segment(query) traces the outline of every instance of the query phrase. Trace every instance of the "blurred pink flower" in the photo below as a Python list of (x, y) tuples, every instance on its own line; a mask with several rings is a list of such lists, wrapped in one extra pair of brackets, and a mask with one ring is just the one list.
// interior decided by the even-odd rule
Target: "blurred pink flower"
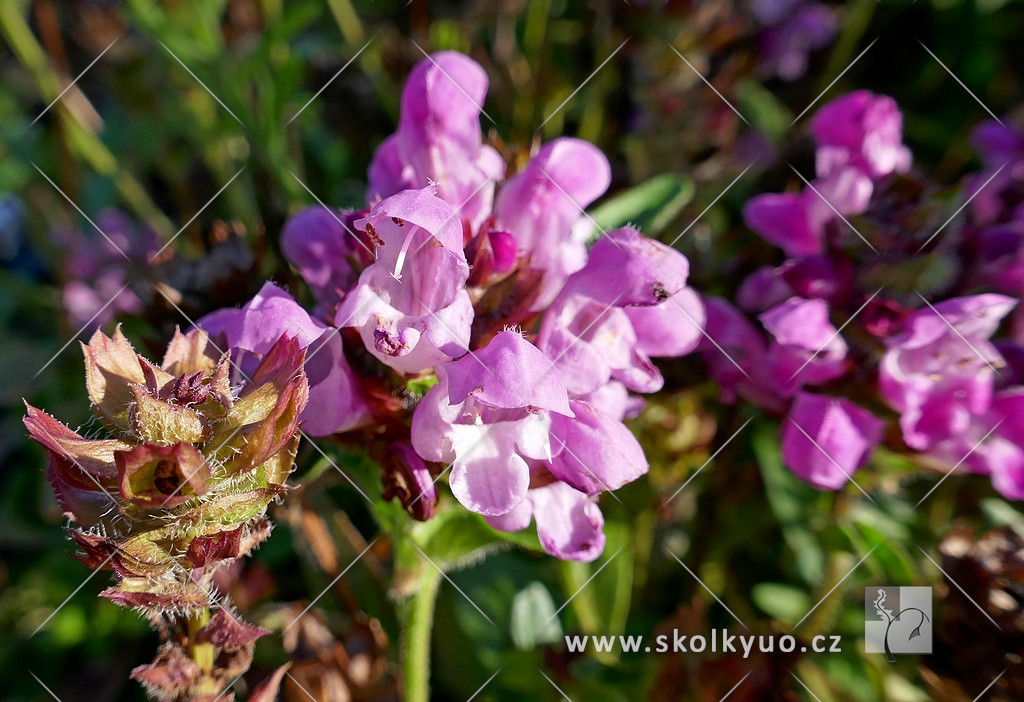
[(782, 454), (784, 463), (800, 478), (819, 489), (838, 490), (850, 480), (855, 471), (864, 465), (882, 436), (883, 422), (865, 409), (845, 399), (801, 392), (796, 397), (782, 428)]

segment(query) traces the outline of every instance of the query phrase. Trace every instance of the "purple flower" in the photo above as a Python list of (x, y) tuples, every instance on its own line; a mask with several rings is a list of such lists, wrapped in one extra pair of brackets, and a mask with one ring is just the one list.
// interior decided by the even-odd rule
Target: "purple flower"
[(470, 277), (466, 283), (471, 287), (485, 287), (492, 282), (492, 277), (504, 275), (515, 269), (518, 262), (518, 256), (516, 240), (509, 232), (498, 230), (489, 230), (473, 238), (466, 247), (466, 256), (471, 268)]
[(1004, 224), (985, 227), (978, 232), (978, 247), (976, 265), (976, 274), (979, 282), (1010, 294), (1020, 294), (1024, 289), (1024, 217)]
[(418, 373), (465, 353), (469, 345), (473, 308), (465, 285), (470, 271), (463, 250), (463, 230), (452, 207), (435, 195), (432, 188), (402, 192), (377, 203), (365, 218), (354, 222), (357, 228), (364, 231), (376, 246), (377, 260), (363, 271), (355, 287), (346, 295), (335, 317), (337, 326), (358, 328), (366, 348), (383, 363), (402, 373)]
[(1024, 415), (1024, 388), (1018, 386), (995, 394), (988, 409), (982, 413), (973, 412), (961, 403), (934, 404), (927, 408), (929, 412), (918, 425), (927, 427), (933, 440), (927, 448), (927, 454), (952, 466), (963, 466), (972, 472), (989, 475), (996, 490), (1009, 499), (1024, 499), (1024, 445), (1021, 432)]
[(741, 308), (749, 312), (761, 312), (777, 305), (792, 297), (817, 298), (831, 301), (846, 291), (850, 284), (848, 271), (839, 269), (841, 264), (824, 255), (814, 255), (789, 259), (779, 267), (765, 266), (758, 269), (744, 280), (737, 293), (737, 301)]
[(780, 247), (790, 256), (818, 255), (824, 248), (825, 225), (839, 217), (864, 212), (874, 189), (871, 180), (859, 170), (851, 167), (842, 167), (812, 182), (813, 188), (806, 188), (799, 193), (770, 193), (759, 195), (748, 201), (743, 211), (744, 220), (748, 227), (770, 242)]
[(147, 266), (151, 257), (159, 250), (159, 242), (153, 230), (139, 226), (120, 210), (109, 209), (96, 214), (95, 222), (104, 235), (83, 232), (76, 229), (62, 229), (54, 233), (65, 253), (63, 262), (65, 281), (62, 291), (62, 302), (70, 322), (75, 328), (84, 327), (94, 330), (112, 320), (119, 314), (139, 314), (142, 310), (142, 301), (130, 285), (138, 276), (137, 267)]
[(520, 172), (508, 179), (499, 190), (494, 209), (495, 226), (510, 233), (517, 243), (520, 257), (527, 258), (527, 268), (545, 273), (533, 310), (540, 310), (550, 304), (569, 275), (582, 268), (587, 261), (586, 240), (590, 233), (590, 223), (583, 214), (584, 209), (607, 190), (611, 177), (610, 165), (602, 152), (589, 143), (574, 138), (559, 138), (545, 144)]
[(702, 299), (696, 291), (689, 287), (685, 287), (659, 304), (646, 306), (640, 305), (626, 307), (625, 312), (632, 325), (638, 341), (640, 351), (651, 357), (676, 357), (685, 355), (695, 350), (702, 339), (702, 330), (706, 323), (706, 313)]
[(88, 279), (67, 280), (61, 291), (61, 301), (71, 326), (93, 331), (110, 322), (119, 314), (140, 314), (143, 310), (142, 302), (130, 287), (119, 292), (129, 280), (123, 271), (115, 268), (109, 268)]
[(213, 337), (222, 337), (231, 351), (235, 353), (235, 362), (249, 376), (255, 371), (260, 359), (285, 335), (295, 338), (300, 348), (306, 350), (305, 370), (309, 383), (309, 403), (301, 416), (304, 430), (315, 437), (351, 430), (366, 423), (369, 414), (355, 376), (344, 355), (341, 336), (333, 329), (313, 318), (287, 293), (268, 281), (256, 296), (240, 309), (223, 309), (199, 319), (198, 326)]
[(808, 188), (799, 193), (767, 193), (756, 196), (747, 202), (743, 210), (743, 219), (747, 226), (769, 242), (783, 249), (787, 255), (796, 256), (820, 253), (823, 249), (824, 225), (834, 218), (834, 214), (816, 193)]
[(633, 434), (621, 421), (621, 417), (608, 414), (580, 399), (570, 401), (573, 417), (556, 414), (552, 416), (550, 435), (552, 442), (552, 457), (545, 466), (555, 477), (582, 492), (592, 495), (616, 489), (636, 479), (648, 471), (649, 466), (641, 446)]
[(495, 336), (487, 346), (455, 361), (437, 366), (438, 384), (429, 390), (414, 412), (411, 433), (412, 445), (425, 460), (452, 464), (450, 483), (454, 496), (471, 511), (490, 516), (506, 514), (522, 502), (530, 484), (530, 461), (543, 461), (552, 459), (553, 449), (550, 434), (553, 413), (572, 417), (567, 391), (558, 371), (544, 354), (515, 331), (503, 331)]
[(893, 300), (875, 297), (869, 300), (864, 308), (860, 322), (861, 327), (869, 334), (880, 339), (884, 339), (897, 334), (903, 330), (905, 318), (909, 311)]
[(398, 130), (380, 146), (370, 166), (368, 197), (371, 203), (378, 197), (386, 198), (406, 189), (420, 189), (432, 184), (436, 186), (438, 195), (455, 209), (456, 216), (469, 222), (475, 232), (491, 212), (494, 184), (504, 176), (505, 164), (496, 150), (483, 144), (479, 119), (488, 84), (486, 72), (475, 61), (457, 52), (445, 51), (433, 54), (418, 63), (409, 77), (402, 94), (401, 115)]
[(784, 22), (787, 18), (791, 17), (793, 13), (803, 2), (803, 0), (751, 0), (750, 4), (750, 8), (757, 20), (766, 25), (776, 25)]
[(740, 394), (761, 408), (781, 411), (785, 405), (775, 386), (776, 380), (766, 361), (767, 347), (763, 334), (737, 309), (721, 298), (707, 297), (704, 301), (707, 314), (706, 332), (707, 338), (701, 341), (699, 348), (711, 376), (721, 386), (721, 401), (728, 403), (734, 402)]
[(1014, 428), (1014, 423), (1006, 421), (1018, 407), (1017, 401), (1000, 399), (1014, 394), (996, 396), (994, 392), (995, 368), (1004, 363), (998, 351), (989, 340), (1003, 318), (1017, 302), (1010, 298), (993, 293), (945, 300), (932, 308), (919, 310), (907, 318), (904, 331), (888, 340), (889, 349), (883, 357), (879, 374), (880, 390), (889, 403), (901, 413), (900, 424), (906, 445), (953, 465), (966, 464), (973, 471), (991, 474), (998, 489), (1008, 495), (1024, 496), (1021, 451), (1005, 433)]
[(904, 439), (911, 447), (922, 450), (935, 443), (946, 432), (938, 418), (950, 416), (950, 404), (962, 404), (967, 411), (978, 413), (987, 411), (991, 400), (995, 366), (1002, 363), (999, 353), (989, 340), (1002, 318), (1017, 304), (1014, 299), (995, 294), (982, 294), (943, 301), (929, 308), (919, 310), (906, 319), (903, 332), (887, 340), (888, 349), (880, 363), (879, 380), (881, 393), (891, 406), (900, 411)]
[(736, 300), (740, 308), (748, 312), (761, 312), (782, 302), (793, 296), (795, 292), (780, 274), (780, 268), (772, 266), (764, 266), (759, 268), (745, 278), (736, 294)]
[(759, 319), (775, 340), (769, 347), (766, 359), (776, 379), (776, 386), (784, 397), (790, 396), (804, 384), (818, 384), (844, 375), (847, 345), (828, 318), (828, 305), (821, 299), (808, 300), (794, 297), (762, 314)]
[(654, 306), (662, 303), (685, 289), (689, 270), (689, 263), (685, 256), (628, 226), (605, 234), (592, 247), (585, 268), (568, 280), (563, 291), (564, 295), (579, 294), (609, 305), (630, 306)]
[(296, 269), (310, 287), (318, 303), (331, 307), (340, 301), (339, 291), (345, 291), (355, 282), (357, 275), (352, 262), (360, 258), (366, 244), (356, 238), (350, 215), (332, 211), (318, 204), (304, 209), (290, 217), (284, 226), (281, 239), (281, 246), (284, 256)]
[(704, 301), (707, 314), (706, 331), (708, 338), (699, 345), (711, 375), (721, 386), (727, 401), (733, 401), (739, 386), (750, 374), (748, 367), (756, 367), (766, 352), (766, 346), (764, 338), (743, 314), (724, 299), (715, 297), (706, 297)]
[(825, 255), (803, 257), (788, 261), (778, 268), (779, 275), (798, 296), (831, 300), (845, 293), (850, 286), (850, 276), (849, 265), (842, 261), (836, 261)]
[(782, 460), (798, 477), (819, 489), (838, 490), (850, 479), (854, 472), (864, 465), (881, 438), (884, 423), (865, 409), (845, 399), (800, 392), (796, 397), (782, 429)]
[(826, 207), (832, 214), (829, 219), (837, 219), (836, 213), (844, 216), (862, 213), (867, 210), (874, 188), (871, 178), (856, 166), (840, 166), (822, 175), (811, 184), (820, 203), (815, 203), (816, 207)]
[(687, 287), (688, 261), (682, 254), (628, 227), (607, 233), (595, 244), (585, 267), (567, 280), (562, 292), (543, 317), (537, 343), (560, 370), (570, 393), (576, 396), (592, 392), (615, 379), (636, 392), (653, 392), (661, 388), (663, 381), (660, 373), (650, 360), (650, 356), (679, 356), (695, 349), (700, 339), (705, 315), (700, 298)]
[(994, 429), (984, 442), (972, 452), (967, 461), (973, 470), (990, 474), (995, 488), (1008, 499), (1024, 500), (1024, 387), (1016, 387), (996, 394), (987, 421), (982, 427), (989, 423)]
[(638, 417), (645, 404), (641, 398), (635, 395), (631, 395), (625, 385), (617, 381), (611, 381), (592, 392), (578, 397), (579, 401), (586, 403), (591, 408), (617, 420), (630, 419)]
[(819, 384), (843, 375), (846, 368), (847, 346), (828, 318), (828, 305), (823, 301), (794, 297), (761, 314), (759, 319), (774, 339), (769, 343), (744, 314), (722, 299), (705, 298), (707, 313), (707, 339), (701, 342), (700, 349), (711, 375), (722, 388), (722, 401), (733, 402), (737, 395), (742, 395), (757, 406), (773, 411), (781, 411), (785, 406), (785, 399), (791, 397), (806, 384)]
[[(984, 228), (979, 234), (983, 265), (990, 269), (993, 258), (1002, 259), (997, 262), (1011, 268), (1020, 267), (1021, 253), (1020, 223), (1024, 220), (1024, 208), (1020, 203), (1019, 188), (1024, 176), (1024, 132), (992, 121), (980, 124), (972, 131), (971, 140), (984, 162), (984, 170), (966, 178), (963, 197), (969, 202), (973, 223)], [(1006, 284), (1013, 285), (1012, 281), (1003, 280), (1002, 272), (997, 270), (1001, 289), (1007, 290)], [(1011, 271), (1010, 276), (1019, 275), (1018, 271)], [(1021, 289), (1010, 287), (1015, 293)], [(982, 270), (984, 276), (990, 270)]]
[(577, 490), (566, 484), (556, 481), (542, 486), (530, 488), (525, 497), (513, 510), (502, 515), (488, 516), (487, 521), (496, 529), (509, 532), (519, 531), (528, 527), (532, 519), (536, 520), (539, 539), (546, 552), (562, 560), (592, 561), (600, 555), (605, 545), (605, 537), (602, 531), (604, 520), (595, 498)]
[(854, 166), (874, 180), (896, 172), (906, 172), (911, 166), (911, 153), (902, 143), (902, 116), (895, 101), (891, 97), (875, 95), (868, 90), (858, 90), (831, 101), (822, 107), (811, 120), (811, 131), (819, 146), (817, 152), (817, 170), (819, 177), (825, 177), (846, 166)]
[(424, 522), (436, 515), (437, 493), (433, 477), (422, 459), (409, 443), (397, 441), (389, 446), (382, 461), (383, 499), (390, 500), (397, 497), (402, 505), (413, 518)]
[(987, 169), (995, 170), (1007, 163), (1024, 159), (1024, 134), (1017, 130), (990, 119), (981, 123), (972, 129), (970, 136), (970, 142), (981, 157)]
[(998, 389), (1006, 389), (1013, 386), (1024, 385), (1024, 345), (1012, 340), (996, 341), (995, 345), (1006, 366), (1002, 370), (997, 382)]
[(664, 384), (661, 374), (642, 350), (630, 319), (623, 308), (610, 306), (579, 294), (560, 297), (544, 315), (537, 341), (538, 346), (552, 359), (561, 372), (567, 387), (573, 395), (591, 393), (614, 378), (630, 389), (639, 392), (656, 392)]
[(771, 3), (755, 2), (755, 11), (761, 8), (760, 19), (770, 25), (763, 30), (758, 40), (760, 53), (759, 74), (769, 76), (773, 74), (787, 81), (795, 81), (806, 73), (809, 53), (828, 44), (835, 35), (837, 24), (834, 12), (823, 4), (809, 3), (794, 9), (795, 2)]

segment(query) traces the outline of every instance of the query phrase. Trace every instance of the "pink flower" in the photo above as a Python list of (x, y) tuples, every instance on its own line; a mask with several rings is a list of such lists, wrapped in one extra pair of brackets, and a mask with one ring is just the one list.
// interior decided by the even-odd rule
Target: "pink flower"
[(560, 370), (571, 394), (580, 396), (594, 391), (614, 379), (637, 392), (653, 392), (661, 388), (663, 379), (649, 357), (682, 355), (697, 348), (705, 318), (703, 306), (698, 296), (686, 286), (689, 261), (679, 252), (644, 236), (634, 229), (622, 228), (602, 236), (593, 247), (587, 265), (568, 279), (562, 292), (543, 317), (537, 343)]
[(435, 53), (419, 62), (409, 77), (402, 94), (401, 115), (398, 130), (380, 146), (370, 166), (368, 196), (371, 203), (378, 197), (386, 198), (406, 189), (420, 189), (432, 184), (437, 187), (437, 194), (453, 208), (457, 217), (467, 221), (475, 232), (490, 214), (495, 184), (504, 177), (505, 165), (497, 150), (483, 144), (479, 119), (488, 84), (486, 72), (475, 61), (457, 52), (446, 51)]
[(583, 214), (584, 209), (605, 192), (611, 180), (610, 165), (602, 152), (589, 143), (574, 138), (559, 138), (545, 144), (520, 172), (507, 180), (502, 186), (496, 199), (494, 211), (495, 226), (510, 233), (517, 243), (520, 257), (526, 257), (528, 268), (543, 272), (541, 290), (532, 309), (539, 310), (550, 304), (569, 275), (582, 268), (587, 261), (586, 242), (590, 229), (589, 222)]
[(199, 320), (198, 325), (213, 337), (223, 337), (227, 349), (235, 353), (235, 362), (250, 376), (259, 361), (283, 336), (291, 336), (305, 352), (305, 369), (309, 382), (310, 401), (301, 417), (304, 431), (316, 437), (350, 430), (364, 424), (370, 417), (356, 378), (343, 352), (341, 336), (333, 329), (313, 318), (287, 293), (268, 281), (256, 296), (240, 309), (222, 309)]
[(530, 484), (530, 461), (551, 460), (554, 451), (550, 437), (553, 414), (572, 416), (567, 391), (558, 371), (543, 353), (515, 331), (504, 331), (495, 336), (487, 346), (452, 362), (439, 365), (436, 370), (439, 382), (426, 394), (414, 413), (411, 432), (412, 445), (420, 456), (429, 461), (452, 463), (450, 486), (455, 497), (471, 511), (490, 516), (506, 514), (522, 502)]
[(699, 349), (711, 376), (721, 386), (721, 400), (727, 403), (734, 402), (740, 394), (760, 407), (777, 410), (784, 409), (784, 401), (776, 390), (776, 379), (765, 360), (767, 352), (767, 345), (763, 335), (747, 318), (743, 313), (721, 298), (707, 297), (704, 301), (707, 314), (706, 339), (701, 340)]
[(986, 167), (995, 170), (1009, 162), (1018, 161), (1024, 158), (1024, 134), (1017, 130), (992, 120), (980, 123), (971, 130), (970, 141), (983, 160)]
[(804, 384), (818, 384), (844, 375), (847, 345), (829, 320), (827, 304), (822, 300), (810, 300), (794, 297), (760, 315), (760, 320), (775, 340), (769, 347), (766, 359), (776, 379), (776, 386), (784, 397), (790, 396)]
[(140, 314), (143, 308), (142, 300), (132, 287), (152, 256), (159, 250), (159, 242), (154, 232), (137, 224), (121, 211), (108, 208), (95, 216), (96, 224), (103, 234), (94, 231), (86, 232), (75, 229), (61, 229), (54, 233), (65, 253), (63, 264), (66, 279), (62, 291), (62, 303), (72, 327), (94, 330), (114, 319), (119, 314)]
[(799, 193), (767, 193), (756, 196), (747, 202), (743, 210), (743, 219), (747, 226), (769, 242), (778, 246), (791, 256), (817, 254), (823, 250), (824, 225), (835, 217), (818, 195), (808, 188)]
[(740, 308), (748, 312), (757, 313), (783, 302), (795, 294), (793, 289), (780, 274), (780, 268), (772, 266), (762, 266), (746, 277), (736, 292), (736, 301)]
[(842, 167), (812, 182), (813, 188), (809, 187), (798, 193), (770, 193), (759, 195), (748, 201), (743, 210), (744, 220), (748, 227), (770, 242), (780, 247), (790, 256), (802, 256), (820, 254), (824, 249), (825, 226), (843, 216), (865, 212), (874, 189), (871, 180), (856, 168)]
[(462, 228), (453, 209), (430, 188), (404, 191), (375, 205), (366, 217), (354, 223), (375, 242), (377, 260), (363, 271), (356, 285), (346, 296), (336, 314), (335, 323), (340, 327), (357, 327), (367, 349), (381, 362), (402, 373), (418, 373), (465, 353), (468, 348), (473, 309), (466, 285), (469, 269), (464, 253)]
[(907, 318), (903, 332), (886, 340), (889, 347), (880, 364), (879, 381), (882, 394), (894, 408), (900, 411), (900, 425), (907, 445), (952, 465), (964, 464), (972, 471), (991, 475), (995, 488), (1010, 499), (1024, 499), (1024, 455), (1019, 432), (1024, 405), (1019, 386), (995, 392), (995, 369), (1003, 365), (1002, 356), (989, 339), (1017, 302), (1011, 298), (995, 294), (983, 294), (947, 300), (916, 312)]
[(798, 477), (819, 489), (838, 490), (850, 480), (854, 472), (864, 465), (881, 438), (883, 422), (865, 409), (845, 399), (800, 392), (796, 397), (782, 429), (782, 460)]
[(873, 179), (910, 170), (911, 154), (902, 143), (902, 116), (895, 101), (891, 97), (877, 95), (865, 90), (858, 90), (835, 99), (823, 106), (811, 120), (811, 131), (819, 146), (817, 153), (817, 170), (819, 177), (825, 177), (846, 166), (854, 166)]
[(1024, 500), (1024, 443), (1021, 432), (1024, 415), (1024, 387), (1017, 386), (994, 394), (987, 410), (980, 413), (971, 412), (964, 404), (953, 401), (931, 403), (926, 409), (926, 413), (918, 423), (918, 431), (927, 432), (931, 440), (925, 451), (929, 455), (952, 466), (961, 465), (972, 472), (990, 476), (994, 488), (1008, 499)]
[(735, 296), (740, 307), (749, 312), (761, 312), (777, 305), (794, 296), (831, 300), (847, 293), (851, 285), (849, 266), (821, 254), (790, 259), (778, 267), (765, 266), (756, 270), (744, 280)]
[(989, 340), (1002, 318), (1017, 304), (1012, 298), (995, 294), (984, 294), (947, 300), (916, 312), (906, 319), (904, 332), (887, 339), (888, 350), (883, 357), (879, 369), (880, 392), (892, 407), (900, 411), (905, 440), (914, 448), (923, 449), (930, 443), (929, 432), (916, 427), (921, 420), (945, 410), (929, 410), (926, 406), (934, 402), (944, 403), (954, 401), (974, 412), (986, 412), (991, 400), (994, 372), (991, 367), (1001, 363), (1001, 357)]
[(760, 52), (759, 73), (768, 76), (775, 74), (787, 81), (797, 80), (805, 74), (810, 52), (826, 45), (835, 36), (837, 21), (833, 10), (826, 5), (815, 3), (800, 4), (792, 2), (755, 2), (753, 10), (767, 26), (760, 35), (758, 42)]
[(558, 558), (588, 562), (597, 558), (604, 551), (605, 537), (602, 531), (604, 520), (595, 498), (577, 490), (566, 484), (556, 481), (529, 490), (525, 498), (511, 511), (502, 515), (488, 516), (487, 521), (496, 529), (508, 532), (519, 531), (528, 527), (533, 519), (537, 522), (538, 536), (545, 551)]
[(552, 475), (576, 489), (590, 495), (617, 489), (647, 473), (649, 466), (643, 450), (635, 436), (621, 421), (621, 415), (611, 415), (582, 399), (574, 399), (569, 403), (574, 416), (552, 415), (550, 434), (553, 446), (552, 458), (544, 464)]
[(296, 269), (310, 287), (318, 303), (331, 307), (340, 301), (340, 292), (346, 291), (355, 281), (358, 274), (352, 263), (361, 259), (368, 252), (362, 248), (367, 245), (357, 239), (351, 214), (331, 211), (319, 204), (306, 208), (291, 216), (285, 224), (281, 238), (281, 246), (284, 256)]

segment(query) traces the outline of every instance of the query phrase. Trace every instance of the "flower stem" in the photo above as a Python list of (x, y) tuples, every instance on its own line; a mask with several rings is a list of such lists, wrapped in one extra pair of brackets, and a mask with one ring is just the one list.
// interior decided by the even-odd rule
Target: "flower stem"
[(430, 567), (425, 569), (421, 577), (417, 591), (412, 597), (406, 615), (406, 624), (403, 648), (403, 659), (405, 694), (405, 702), (428, 702), (432, 627), (437, 593), (442, 575), (438, 569)]
[(189, 616), (187, 623), (188, 639), (189, 637), (188, 648), (190, 656), (202, 671), (207, 674), (201, 680), (198, 687), (194, 692), (198, 694), (201, 693), (216, 692), (216, 686), (209, 675), (213, 670), (217, 651), (212, 643), (195, 643), (195, 635), (210, 621), (210, 612), (207, 607), (196, 614)]

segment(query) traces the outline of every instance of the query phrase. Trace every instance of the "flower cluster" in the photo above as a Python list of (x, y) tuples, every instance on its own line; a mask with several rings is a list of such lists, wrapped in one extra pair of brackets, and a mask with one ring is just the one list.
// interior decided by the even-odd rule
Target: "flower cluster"
[(759, 56), (758, 72), (767, 77), (776, 76), (786, 81), (795, 81), (806, 73), (810, 53), (827, 45), (837, 33), (838, 22), (833, 9), (824, 4), (805, 0), (750, 0), (752, 13), (762, 27), (758, 40)]
[[(455, 499), (502, 531), (522, 530), (535, 520), (543, 548), (559, 558), (590, 560), (605, 546), (598, 496), (637, 478), (649, 468), (641, 446), (622, 422), (637, 413), (641, 403), (629, 392), (655, 392), (664, 382), (651, 358), (688, 354), (700, 338), (705, 313), (699, 297), (687, 287), (688, 263), (684, 256), (628, 227), (603, 234), (587, 249), (593, 226), (583, 212), (610, 184), (610, 165), (598, 148), (574, 138), (559, 138), (540, 147), (518, 172), (506, 178), (506, 161), (484, 140), (479, 118), (488, 80), (482, 68), (464, 55), (442, 51), (417, 64), (404, 89), (399, 130), (379, 147), (370, 168), (367, 210), (343, 213), (316, 206), (295, 215), (285, 226), (281, 248), (309, 286), (317, 303), (311, 314), (272, 282), (241, 309), (220, 310), (198, 324), (230, 347), (241, 370), (256, 363), (283, 333), (306, 350), (311, 402), (301, 417), (305, 431), (318, 436), (357, 431), (378, 439), (386, 497), (400, 499), (414, 518), (427, 519), (436, 511), (438, 478), (445, 472)], [(409, 387), (430, 388), (419, 398)]]
[[(910, 152), (902, 143), (902, 117), (893, 99), (859, 90), (824, 105), (811, 120), (810, 131), (816, 142), (816, 178), (799, 192), (758, 195), (743, 209), (746, 225), (788, 254), (784, 264), (757, 269), (745, 279), (736, 294), (737, 307), (719, 297), (707, 300), (709, 343), (703, 344), (703, 355), (727, 402), (740, 394), (761, 407), (787, 416), (781, 433), (784, 462), (801, 478), (822, 489), (840, 489), (864, 463), (883, 436), (884, 421), (861, 405), (886, 405), (897, 413), (904, 444), (943, 466), (961, 466), (991, 476), (995, 488), (1009, 498), (1024, 498), (1024, 447), (1018, 429), (1024, 412), (1022, 379), (1006, 361), (1022, 357), (1014, 341), (992, 342), (1003, 320), (1016, 305), (1015, 298), (989, 291), (994, 279), (999, 290), (1019, 297), (1022, 288), (1016, 272), (1023, 239), (1008, 234), (1019, 222), (1013, 191), (1020, 186), (1011, 172), (982, 200), (980, 186), (994, 180), (1000, 168), (1024, 155), (1021, 137), (990, 124), (975, 132), (988, 170), (968, 179), (967, 197), (979, 196), (970, 221), (935, 240), (942, 225), (923, 185), (912, 180)], [(919, 289), (930, 287), (933, 295), (946, 298), (933, 305)], [(757, 329), (744, 312), (756, 314), (767, 335)], [(831, 394), (811, 393), (806, 387), (824, 386)], [(955, 266), (963, 266), (961, 279), (947, 274)], [(838, 309), (844, 322), (838, 329), (832, 319)]]
[(283, 337), (270, 346), (244, 382), (233, 385), (228, 357), (216, 350), (204, 332), (176, 333), (160, 366), (137, 354), (118, 328), (112, 338), (97, 331), (84, 350), (87, 388), (94, 414), (110, 437), (89, 439), (29, 404), (24, 422), (32, 438), (50, 453), (47, 474), (62, 508), (76, 528), (68, 530), (80, 551), (74, 556), (91, 568), (113, 571), (117, 583), (101, 596), (146, 614), (165, 639), (155, 661), (132, 672), (159, 699), (193, 698), (222, 690), (251, 663), (254, 641), (268, 632), (243, 622), (217, 592), (214, 581), (217, 570), (249, 553), (269, 536), (271, 526), (265, 514), (269, 502), (284, 493), (298, 443), (297, 425), (308, 396), (303, 354), (295, 338)]
[(900, 413), (900, 425), (905, 443), (912, 448), (929, 454), (950, 465), (963, 465), (973, 471), (991, 475), (994, 487), (1005, 496), (1014, 499), (1024, 499), (1024, 438), (1020, 431), (1024, 417), (1024, 385), (996, 390), (996, 382), (1005, 364), (997, 348), (989, 341), (1002, 319), (1017, 303), (1012, 297), (989, 293), (950, 299), (915, 312), (907, 318), (903, 331), (887, 340), (888, 349), (882, 358), (879, 376), (880, 390), (890, 405)]
[(894, 99), (862, 90), (848, 94), (825, 105), (812, 117), (810, 129), (817, 144), (815, 167), (817, 178), (799, 193), (763, 194), (751, 200), (744, 210), (744, 218), (750, 228), (791, 256), (807, 256), (823, 253), (826, 226), (845, 216), (863, 213), (867, 210), (876, 182), (893, 174), (909, 171), (911, 160), (910, 152), (902, 143), (902, 117)]
[(159, 249), (158, 239), (153, 231), (140, 226), (121, 211), (108, 209), (95, 216), (95, 225), (99, 232), (85, 232), (72, 228), (58, 229), (53, 236), (61, 245), (64, 252), (62, 302), (70, 323), (75, 329), (86, 328), (94, 330), (111, 321), (119, 314), (140, 314), (144, 308), (135, 285), (139, 273)]

